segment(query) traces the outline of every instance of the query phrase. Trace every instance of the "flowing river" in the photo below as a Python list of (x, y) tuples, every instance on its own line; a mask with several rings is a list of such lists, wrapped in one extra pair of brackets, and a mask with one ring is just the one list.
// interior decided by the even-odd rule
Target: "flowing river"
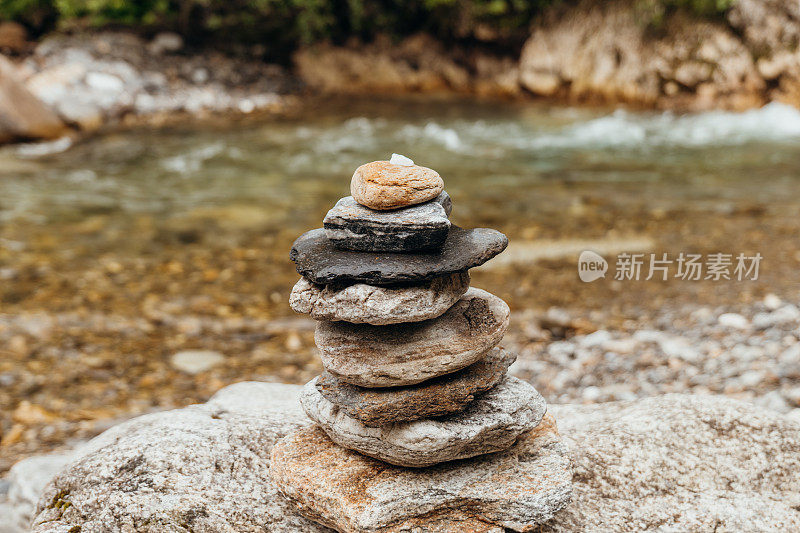
[[(707, 316), (747, 308), (771, 293), (786, 301), (798, 302), (800, 254), (800, 111), (778, 104), (740, 114), (723, 112), (683, 115), (444, 100), (321, 101), (290, 117), (108, 133), (70, 146), (68, 142), (0, 148), (0, 414), (0, 425), (9, 430), (15, 422), (11, 414), (23, 398), (45, 409), (55, 423), (23, 435), (0, 458), (0, 474), (18, 458), (96, 434), (109, 420), (204, 400), (225, 384), (251, 378), (303, 383), (322, 370), (314, 352), (313, 322), (293, 314), (286, 301), (297, 276), (287, 256), (292, 241), (303, 231), (320, 226), (326, 210), (348, 193), (351, 174), (359, 164), (400, 153), (439, 171), (454, 202), (452, 220), (458, 225), (495, 227), (512, 240), (508, 250), (472, 275), (473, 283), (507, 300), (514, 314), (508, 337), (514, 343), (543, 342), (529, 327), (531, 314), (557, 307), (590, 323), (585, 332), (600, 328), (630, 331), (651, 328), (679, 330), (687, 317), (702, 307)], [(639, 279), (615, 279), (620, 252), (675, 259), (682, 253), (762, 256), (758, 279), (699, 279), (680, 279), (673, 263), (665, 280), (659, 274), (647, 280), (646, 264)], [(186, 349), (213, 350), (225, 355), (224, 364), (195, 376), (174, 370), (169, 357)], [(579, 281), (576, 259), (582, 250), (594, 250), (609, 262), (607, 275), (590, 283)], [(573, 399), (561, 389), (547, 390), (553, 380), (542, 373), (541, 389), (566, 401)]]

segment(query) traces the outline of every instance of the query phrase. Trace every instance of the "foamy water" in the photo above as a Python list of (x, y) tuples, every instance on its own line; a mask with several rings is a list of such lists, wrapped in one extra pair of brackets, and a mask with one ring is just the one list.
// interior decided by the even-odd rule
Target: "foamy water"
[(49, 218), (54, 213), (85, 212), (158, 212), (172, 215), (203, 206), (251, 203), (283, 210), (303, 200), (338, 197), (347, 192), (346, 183), (354, 168), (366, 161), (388, 158), (396, 152), (441, 172), (451, 192), (483, 190), (510, 191), (521, 202), (531, 197), (539, 183), (570, 182), (603, 184), (671, 184), (667, 195), (650, 195), (657, 200), (684, 202), (686, 198), (703, 198), (722, 209), (738, 199), (765, 197), (783, 199), (793, 194), (800, 170), (800, 110), (777, 103), (743, 113), (715, 112), (682, 115), (490, 104), (419, 103), (364, 104), (316, 110), (301, 118), (212, 131), (200, 129), (166, 132), (131, 132), (101, 137), (70, 146), (63, 142), (0, 148), (0, 220)]

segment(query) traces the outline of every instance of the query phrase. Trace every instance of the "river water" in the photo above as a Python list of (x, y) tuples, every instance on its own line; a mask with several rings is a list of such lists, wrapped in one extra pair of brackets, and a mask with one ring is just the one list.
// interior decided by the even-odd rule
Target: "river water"
[[(352, 171), (362, 163), (400, 153), (439, 171), (454, 202), (453, 222), (466, 227), (487, 226), (503, 230), (512, 241), (507, 251), (471, 276), (473, 283), (507, 300), (514, 314), (507, 338), (518, 345), (543, 341), (530, 331), (531, 315), (557, 306), (583, 322), (579, 328), (633, 331), (654, 328), (680, 332), (688, 316), (704, 306), (711, 317), (727, 311), (747, 310), (772, 292), (785, 301), (800, 301), (798, 237), (800, 233), (800, 112), (778, 104), (741, 114), (719, 112), (689, 115), (440, 100), (378, 100), (310, 102), (300, 114), (281, 118), (107, 133), (68, 147), (68, 142), (0, 148), (0, 429), (9, 432), (17, 420), (11, 415), (23, 399), (41, 408), (55, 421), (24, 432), (0, 454), (0, 474), (19, 458), (95, 435), (111, 419), (203, 401), (226, 384), (249, 378), (304, 383), (322, 370), (313, 343), (313, 323), (293, 315), (286, 301), (296, 277), (287, 250), (301, 232), (320, 225), (326, 210), (347, 191)], [(615, 256), (622, 251), (661, 255), (730, 253), (763, 256), (758, 280), (614, 280)], [(186, 349), (214, 350), (224, 355), (224, 363), (195, 376), (173, 368), (171, 355)], [(599, 251), (609, 262), (608, 276), (587, 284), (578, 280), (576, 258), (581, 250)], [(546, 389), (562, 368), (556, 363), (536, 384), (549, 394), (570, 394)], [(586, 375), (614, 381), (622, 379), (597, 367)], [(641, 368), (664, 371), (657, 359)]]
[[(187, 245), (264, 245), (252, 239), (268, 237), (273, 272), (289, 283), (291, 272), (284, 253), (294, 235), (320, 224), (325, 211), (341, 196), (347, 195), (351, 171), (364, 162), (402, 153), (440, 172), (455, 203), (453, 221), (464, 226), (494, 226), (508, 233), (523, 255), (510, 255), (504, 264), (526, 265), (525, 245), (565, 240), (651, 239), (651, 252), (712, 251), (759, 253), (767, 256), (765, 277), (783, 288), (797, 264), (792, 248), (800, 194), (800, 111), (777, 103), (744, 113), (715, 112), (685, 115), (446, 100), (319, 101), (295, 116), (266, 121), (107, 134), (67, 148), (62, 143), (4, 148), (0, 151), (0, 238), (4, 238), (6, 268), (15, 268), (15, 248), (66, 258), (101, 256), (168, 258), (182, 255)], [(723, 292), (738, 293), (740, 288), (729, 285)], [(514, 273), (527, 278), (527, 269)], [(532, 291), (537, 281), (528, 279)]]

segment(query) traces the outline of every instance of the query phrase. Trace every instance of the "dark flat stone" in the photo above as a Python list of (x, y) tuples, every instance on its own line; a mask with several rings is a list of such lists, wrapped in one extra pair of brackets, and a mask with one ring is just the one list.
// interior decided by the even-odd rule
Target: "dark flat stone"
[(327, 237), (340, 249), (360, 251), (409, 252), (415, 251), (437, 250), (444, 244), (451, 224), (448, 217), (452, 205), (449, 195), (443, 191), (436, 199), (422, 204), (388, 211), (377, 211), (358, 204), (352, 196), (341, 198), (327, 214), (323, 224)]
[(290, 254), (290, 259), (295, 262), (297, 271), (310, 281), (321, 285), (363, 283), (374, 285), (389, 285), (418, 282), (440, 276), (464, 271), (484, 263), (504, 250), (508, 243), (507, 237), (496, 230), (481, 228), (467, 230), (452, 225), (441, 251), (433, 253), (384, 253), (345, 251), (339, 249), (326, 237), (324, 229), (320, 228), (305, 233), (294, 242)]
[(501, 348), (494, 348), (481, 360), (460, 371), (423, 382), (418, 385), (388, 388), (363, 388), (344, 382), (325, 370), (316, 383), (316, 387), (324, 397), (344, 410), (349, 416), (358, 420), (367, 426), (380, 426), (396, 422), (402, 422), (441, 416), (461, 411), (481, 393), (490, 389), (502, 380), (516, 356)]

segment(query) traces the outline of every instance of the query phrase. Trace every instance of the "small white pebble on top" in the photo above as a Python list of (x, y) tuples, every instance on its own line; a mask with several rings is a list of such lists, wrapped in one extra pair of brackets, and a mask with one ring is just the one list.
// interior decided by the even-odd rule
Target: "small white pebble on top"
[(404, 166), (413, 166), (414, 162), (409, 158), (401, 154), (393, 153), (389, 162), (392, 164)]

